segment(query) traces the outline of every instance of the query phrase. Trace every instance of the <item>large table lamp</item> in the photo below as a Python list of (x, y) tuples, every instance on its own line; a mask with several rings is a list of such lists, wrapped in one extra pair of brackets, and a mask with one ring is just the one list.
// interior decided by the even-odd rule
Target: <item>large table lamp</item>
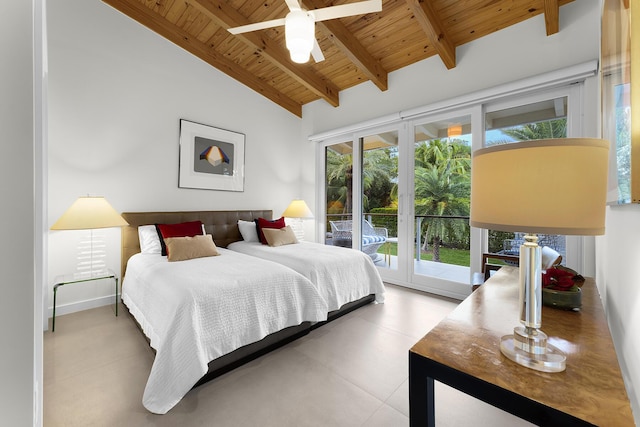
[[(115, 210), (107, 201), (104, 197), (85, 196), (77, 199), (52, 226), (50, 230), (92, 230), (101, 228), (120, 227), (129, 225)], [(93, 232), (91, 231), (91, 244), (90, 253), (91, 257), (89, 269), (89, 274), (94, 274), (93, 267)]]
[(283, 217), (293, 219), (291, 226), (298, 241), (304, 241), (304, 232), (302, 220), (305, 219), (313, 219), (313, 214), (304, 200), (298, 199), (294, 199), (285, 210), (282, 214)]
[(501, 351), (506, 357), (526, 367), (545, 372), (560, 372), (566, 369), (566, 356), (557, 348), (547, 343), (547, 336), (540, 330), (542, 313), (541, 252), (535, 233), (570, 235), (599, 235), (604, 233), (609, 143), (605, 140), (584, 138), (566, 138), (529, 141), (493, 146), (475, 151), (472, 158), (471, 205), (470, 224), (475, 227), (510, 232), (526, 232), (525, 241), (520, 247), (519, 272), (520, 288), (519, 297), (521, 325), (515, 326), (513, 335), (504, 336), (501, 341)]

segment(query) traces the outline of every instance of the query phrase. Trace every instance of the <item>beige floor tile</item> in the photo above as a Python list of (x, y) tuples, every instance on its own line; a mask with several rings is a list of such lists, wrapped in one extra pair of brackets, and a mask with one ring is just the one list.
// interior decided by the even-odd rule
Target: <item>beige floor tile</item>
[(368, 321), (354, 314), (353, 316), (346, 316), (340, 320), (340, 327), (335, 327), (329, 331), (318, 330), (319, 334), (312, 333), (294, 344), (295, 348), (327, 366), (347, 380), (357, 385), (380, 400), (385, 401), (399, 386), (408, 376), (408, 349), (415, 344), (416, 340), (396, 332), (377, 327)]
[(359, 310), (357, 315), (377, 325), (411, 337), (417, 341), (436, 325), (454, 309), (459, 302), (448, 298), (430, 296), (420, 292), (391, 285), (387, 285), (386, 300), (384, 304), (366, 306)]
[(361, 426), (382, 403), (369, 394), (344, 379), (322, 364), (290, 347), (286, 347), (253, 363), (245, 372), (238, 376), (232, 374), (191, 391), (189, 396), (179, 404), (168, 414), (177, 421), (183, 416), (194, 412), (205, 414), (211, 425), (230, 426), (244, 425), (251, 426)]
[[(139, 419), (146, 417), (148, 413), (141, 404), (141, 398), (145, 383), (151, 368), (151, 360), (134, 356), (105, 365), (93, 371), (86, 370), (76, 375), (57, 381), (44, 384), (44, 423), (45, 427), (56, 426), (69, 427), (131, 425), (137, 425)], [(125, 419), (132, 424), (121, 424)]]
[[(258, 359), (191, 391), (166, 415), (151, 414), (141, 405), (142, 395), (153, 360), (153, 352), (127, 312), (115, 318), (113, 305), (57, 317), (55, 333), (46, 332), (44, 336), (44, 427), (105, 426), (213, 426), (218, 427), (269, 426), (408, 426), (408, 349), (456, 306), (455, 302), (395, 286), (387, 286), (387, 303), (380, 305), (368, 305), (316, 330), (299, 340)], [(522, 421), (438, 383), (436, 393), (438, 426), (458, 426), (484, 424), (494, 426), (525, 426)]]
[(409, 415), (409, 394), (408, 377), (389, 398), (386, 402), (386, 404), (408, 417)]
[(153, 355), (144, 338), (136, 327), (128, 313), (123, 312), (116, 318), (113, 313), (113, 306), (107, 306), (63, 316), (56, 319), (56, 332), (44, 332), (43, 343), (44, 350), (43, 365), (43, 375), (45, 383), (60, 380), (89, 371), (94, 371), (114, 361), (133, 356), (152, 358)]
[(497, 427), (519, 427), (532, 426), (534, 425), (472, 397), (441, 383), (435, 382), (435, 406), (436, 424), (440, 427), (449, 427), (470, 426), (475, 425)]
[(370, 427), (400, 427), (409, 426), (409, 417), (387, 405), (383, 405), (375, 412), (369, 420), (367, 420), (363, 426)]

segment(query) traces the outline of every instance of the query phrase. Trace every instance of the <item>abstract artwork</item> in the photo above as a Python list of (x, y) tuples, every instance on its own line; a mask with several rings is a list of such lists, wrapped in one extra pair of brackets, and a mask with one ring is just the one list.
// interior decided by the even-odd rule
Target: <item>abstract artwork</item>
[(179, 188), (191, 188), (233, 191), (244, 191), (244, 153), (245, 135), (240, 133), (230, 131), (180, 119), (180, 155)]

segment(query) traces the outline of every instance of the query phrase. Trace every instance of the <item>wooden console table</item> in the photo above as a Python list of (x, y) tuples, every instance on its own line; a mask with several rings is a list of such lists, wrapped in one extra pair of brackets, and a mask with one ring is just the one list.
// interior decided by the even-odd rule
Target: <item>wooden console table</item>
[(550, 343), (562, 350), (567, 356), (566, 371), (559, 373), (545, 373), (522, 367), (503, 356), (500, 350), (500, 340), (503, 335), (511, 334), (518, 321), (518, 269), (514, 267), (503, 267), (415, 345), (409, 352), (409, 393), (411, 426), (435, 426), (434, 381), (439, 381), (535, 424), (545, 426), (635, 426), (634, 421), (605, 315), (596, 286), (592, 279), (587, 279), (583, 287), (582, 308), (580, 312), (566, 311), (543, 306), (542, 330), (548, 334)]

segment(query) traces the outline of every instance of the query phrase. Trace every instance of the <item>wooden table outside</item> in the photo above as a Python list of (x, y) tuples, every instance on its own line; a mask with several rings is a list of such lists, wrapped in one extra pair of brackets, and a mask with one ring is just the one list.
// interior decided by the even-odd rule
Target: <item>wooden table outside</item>
[(504, 267), (464, 301), (445, 319), (413, 346), (409, 353), (409, 393), (411, 426), (435, 426), (434, 380), (447, 384), (465, 393), (538, 425), (551, 426), (635, 426), (634, 421), (601, 301), (593, 279), (587, 279), (583, 287), (582, 308), (578, 313), (543, 306), (542, 329), (549, 337), (549, 342), (567, 355), (566, 371), (558, 373), (545, 373), (523, 367), (503, 356), (500, 350), (500, 337), (513, 333), (513, 327), (518, 325), (518, 268)]

